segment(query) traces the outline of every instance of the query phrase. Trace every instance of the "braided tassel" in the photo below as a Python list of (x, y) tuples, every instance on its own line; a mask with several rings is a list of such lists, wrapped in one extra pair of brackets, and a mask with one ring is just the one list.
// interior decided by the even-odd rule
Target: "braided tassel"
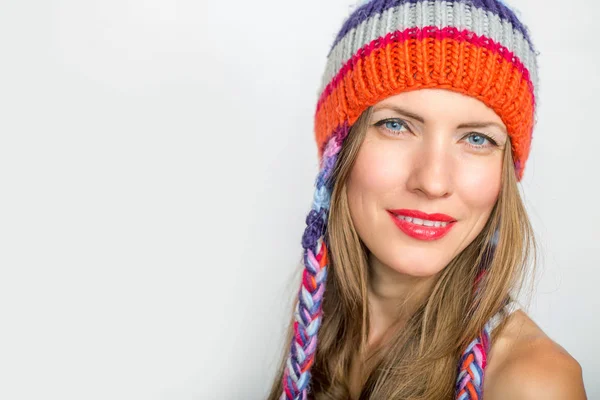
[(310, 381), (310, 369), (314, 361), (317, 342), (317, 333), (321, 320), (321, 304), (325, 286), (327, 257), (327, 247), (320, 237), (317, 247), (321, 249), (315, 257), (311, 249), (306, 249), (305, 269), (303, 275), (302, 284), (299, 294), (299, 298), (295, 313), (296, 317), (294, 324), (294, 336), (284, 377), (284, 392), (280, 399), (299, 399), (306, 400)]
[(280, 400), (307, 400), (311, 376), (310, 369), (314, 362), (317, 344), (317, 334), (322, 320), (322, 302), (327, 274), (328, 256), (327, 244), (325, 239), (331, 196), (332, 185), (329, 179), (333, 171), (343, 140), (348, 132), (348, 128), (344, 127), (335, 134), (328, 143), (324, 151), (320, 172), (315, 183), (316, 188), (312, 208), (306, 219), (307, 226), (302, 239), (302, 245), (304, 249), (304, 269), (295, 312), (294, 333), (283, 378), (283, 391)]
[(474, 340), (470, 344), (464, 352), (460, 360), (459, 365), (460, 370), (457, 381), (457, 389), (456, 400), (480, 400), (484, 397), (482, 393), (484, 374), (484, 370), (487, 364), (487, 354), (489, 350), (489, 345), (490, 331), (487, 323), (481, 334)]
[[(470, 343), (465, 350), (462, 355), (458, 365), (459, 370), (456, 387), (456, 394), (455, 398), (458, 400), (481, 400), (483, 397), (483, 383), (490, 344), (490, 335), (493, 328), (491, 320), (487, 322), (479, 336)], [(474, 283), (474, 291), (476, 295), (481, 289), (480, 284), (494, 255), (499, 238), (499, 231), (495, 230), (490, 246), (485, 253), (482, 261), (479, 267), (479, 271)]]

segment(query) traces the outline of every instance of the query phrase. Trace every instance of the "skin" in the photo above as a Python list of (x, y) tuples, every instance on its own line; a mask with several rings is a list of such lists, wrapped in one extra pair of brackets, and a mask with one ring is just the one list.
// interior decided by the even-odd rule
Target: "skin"
[(489, 362), (487, 367), (483, 390), (486, 400), (502, 400), (506, 399), (523, 400), (541, 399), (556, 400), (570, 399), (581, 400), (587, 399), (583, 382), (581, 366), (566, 350), (552, 340), (521, 310), (515, 312), (508, 317), (506, 326), (494, 344), (488, 356)]
[[(387, 330), (400, 312), (401, 318), (407, 318), (422, 299), (438, 273), (480, 233), (489, 217), (500, 192), (503, 151), (509, 143), (506, 128), (500, 117), (482, 102), (472, 97), (442, 89), (422, 89), (391, 96), (375, 105), (365, 138), (347, 182), (346, 188), (351, 218), (359, 235), (369, 250), (370, 347), (374, 347), (387, 338)], [(491, 350), (484, 389), (486, 399), (585, 398), (579, 364), (540, 330), (524, 312), (518, 311), (509, 317), (507, 328)], [(445, 213), (458, 221), (446, 236), (432, 241), (419, 240), (405, 234), (393, 222), (387, 209), (414, 209), (429, 213)], [(360, 361), (353, 362), (352, 373), (356, 386), (350, 390), (356, 394), (360, 389)], [(543, 387), (549, 395), (540, 397), (538, 389)]]

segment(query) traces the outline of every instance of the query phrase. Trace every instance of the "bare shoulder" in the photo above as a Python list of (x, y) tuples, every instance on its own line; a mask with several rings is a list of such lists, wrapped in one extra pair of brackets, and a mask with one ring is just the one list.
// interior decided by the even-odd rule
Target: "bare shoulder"
[(581, 366), (567, 351), (548, 337), (523, 311), (519, 310), (509, 316), (506, 325), (493, 345), (489, 355), (489, 363), (486, 369), (484, 385), (485, 399), (490, 400), (503, 399), (522, 400), (539, 399), (554, 400), (565, 399), (574, 400), (587, 399), (584, 389)]

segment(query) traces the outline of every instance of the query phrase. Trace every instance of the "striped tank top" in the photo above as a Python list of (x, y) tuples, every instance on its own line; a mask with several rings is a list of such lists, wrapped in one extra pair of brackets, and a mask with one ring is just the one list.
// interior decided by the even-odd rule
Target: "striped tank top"
[(491, 333), (500, 323), (503, 319), (507, 317), (515, 311), (521, 308), (519, 304), (515, 300), (511, 300), (499, 311), (490, 319), (486, 325), (489, 327), (489, 333)]

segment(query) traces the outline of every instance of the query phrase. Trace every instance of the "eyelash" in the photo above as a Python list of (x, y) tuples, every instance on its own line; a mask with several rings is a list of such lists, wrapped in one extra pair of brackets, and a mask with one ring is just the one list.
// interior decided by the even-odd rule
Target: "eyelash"
[[(476, 132), (471, 132), (464, 136), (463, 139), (474, 136), (479, 136), (487, 140), (492, 146), (480, 145), (474, 145), (467, 142), (467, 145), (476, 150), (484, 149), (490, 147), (498, 147), (496, 140), (492, 137), (488, 135), (482, 133)], [(373, 125), (379, 128), (388, 122), (396, 122), (400, 124), (406, 128), (410, 132), (412, 132), (405, 121), (401, 119), (397, 118), (388, 118), (379, 121)], [(392, 136), (398, 136), (402, 132), (393, 131), (384, 127), (385, 130), (391, 133)]]

